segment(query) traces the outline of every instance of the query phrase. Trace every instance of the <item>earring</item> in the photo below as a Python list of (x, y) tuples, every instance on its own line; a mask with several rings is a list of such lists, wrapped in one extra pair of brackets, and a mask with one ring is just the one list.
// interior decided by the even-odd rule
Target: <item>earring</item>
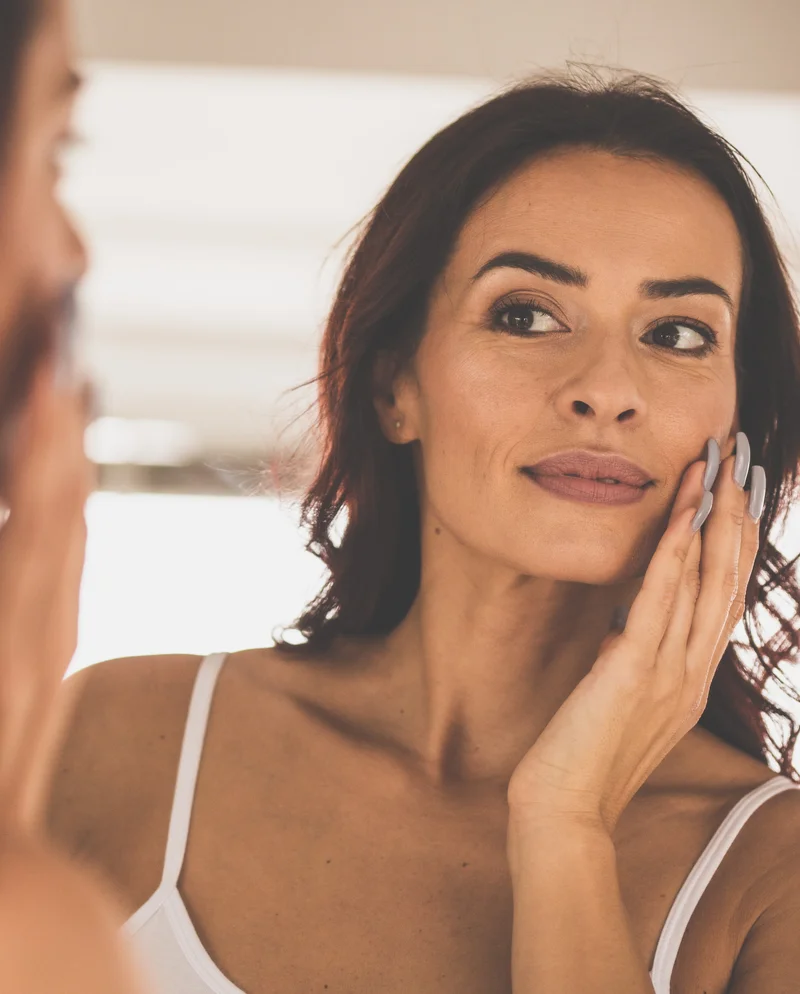
[(401, 421), (400, 420), (396, 420), (398, 421), (395, 421), (395, 427), (398, 429), (400, 429), (401, 425)]

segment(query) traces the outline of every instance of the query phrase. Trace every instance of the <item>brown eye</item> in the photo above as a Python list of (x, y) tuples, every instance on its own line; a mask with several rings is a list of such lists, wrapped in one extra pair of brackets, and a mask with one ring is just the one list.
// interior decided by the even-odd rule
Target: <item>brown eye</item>
[(686, 353), (697, 356), (710, 353), (717, 345), (716, 335), (707, 327), (677, 319), (664, 322), (648, 332), (655, 340), (655, 344), (670, 351)]
[(524, 337), (542, 334), (555, 330), (560, 330), (561, 326), (550, 313), (533, 301), (527, 300), (514, 300), (510, 301), (502, 301), (491, 310), (491, 325), (493, 329)]

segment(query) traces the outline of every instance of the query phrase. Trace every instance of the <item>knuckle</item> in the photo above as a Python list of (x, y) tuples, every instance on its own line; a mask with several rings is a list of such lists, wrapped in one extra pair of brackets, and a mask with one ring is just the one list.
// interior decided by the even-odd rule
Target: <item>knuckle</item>
[(686, 561), (689, 554), (689, 548), (681, 545), (676, 545), (674, 549), (674, 555), (681, 565), (685, 564)]
[(699, 595), (701, 587), (701, 576), (699, 564), (697, 564), (687, 568), (683, 580), (685, 588), (691, 596), (694, 601)]
[(668, 610), (673, 605), (677, 596), (681, 582), (681, 578), (673, 578), (666, 581), (663, 586), (662, 597), (663, 606)]
[(742, 528), (744, 521), (744, 503), (737, 503), (731, 507), (730, 514), (732, 521), (737, 528)]
[(721, 580), (721, 586), (723, 593), (733, 599), (738, 591), (738, 570), (735, 568), (728, 568), (723, 574)]

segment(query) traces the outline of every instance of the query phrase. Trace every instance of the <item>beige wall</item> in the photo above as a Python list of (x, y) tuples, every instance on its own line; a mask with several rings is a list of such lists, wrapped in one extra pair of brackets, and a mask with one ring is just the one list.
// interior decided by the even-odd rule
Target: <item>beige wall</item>
[(398, 0), (391, 4), (377, 0), (306, 0), (298, 3), (261, 0), (76, 0), (81, 47), (86, 57), (205, 64), (275, 66), (392, 72), (469, 75), (504, 80), (541, 67), (560, 66), (568, 59), (603, 62), (651, 72), (686, 87), (800, 91), (800, 0), (519, 0)]

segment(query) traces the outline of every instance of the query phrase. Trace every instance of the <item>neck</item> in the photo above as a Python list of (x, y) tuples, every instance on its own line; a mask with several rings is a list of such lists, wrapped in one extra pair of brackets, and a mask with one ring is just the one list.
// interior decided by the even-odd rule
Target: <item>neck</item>
[[(422, 779), (434, 787), (484, 787), (498, 791), (506, 789), (513, 771), (575, 687), (590, 670), (609, 631), (612, 614), (617, 605), (629, 606), (641, 584), (641, 577), (613, 585), (580, 584), (516, 574), (485, 564), (473, 571), (444, 568), (440, 560), (434, 568), (424, 569), (419, 593), (405, 620), (384, 640), (380, 652), (384, 691), (396, 715), (402, 714), (403, 737)], [(686, 749), (679, 742), (663, 775), (674, 779), (675, 770), (666, 771)]]

